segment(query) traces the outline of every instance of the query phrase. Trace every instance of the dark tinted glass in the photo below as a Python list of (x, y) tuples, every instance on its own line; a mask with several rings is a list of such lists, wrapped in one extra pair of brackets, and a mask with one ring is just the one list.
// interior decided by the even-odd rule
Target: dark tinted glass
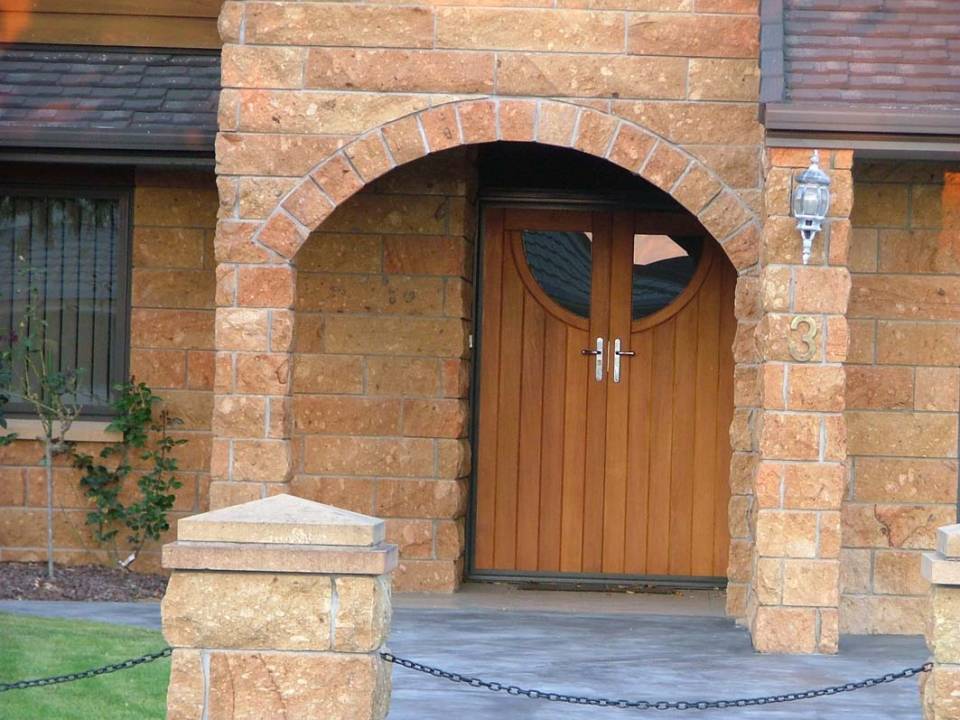
[(582, 317), (589, 317), (592, 267), (592, 239), (589, 233), (556, 231), (523, 231), (523, 247), (527, 264), (534, 278), (547, 295), (562, 307)]
[(632, 288), (632, 319), (637, 320), (650, 315), (671, 304), (687, 286), (695, 273), (701, 255), (701, 243), (696, 240), (676, 240), (666, 236), (634, 235), (634, 258)]
[(27, 304), (34, 296), (43, 319), (42, 335), (45, 350), (54, 366), (62, 371), (79, 370), (79, 402), (86, 406), (104, 406), (109, 399), (112, 385), (123, 380), (113, 348), (124, 339), (116, 336), (116, 317), (122, 310), (119, 276), (119, 244), (122, 236), (119, 199), (0, 195), (0, 335), (7, 343), (11, 334), (24, 334), (22, 323)]

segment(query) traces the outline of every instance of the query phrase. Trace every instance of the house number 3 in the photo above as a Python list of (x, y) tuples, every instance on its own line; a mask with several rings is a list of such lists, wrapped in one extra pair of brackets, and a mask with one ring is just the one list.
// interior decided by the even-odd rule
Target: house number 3
[(817, 350), (817, 337), (819, 328), (815, 319), (810, 316), (795, 316), (791, 322), (790, 329), (795, 332), (804, 326), (798, 337), (791, 335), (789, 346), (789, 352), (794, 359), (800, 362), (807, 362), (813, 359)]

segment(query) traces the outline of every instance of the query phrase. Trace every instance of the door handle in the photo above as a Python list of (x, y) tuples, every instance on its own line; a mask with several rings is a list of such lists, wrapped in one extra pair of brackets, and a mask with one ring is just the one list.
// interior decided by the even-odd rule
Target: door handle
[(619, 383), (621, 378), (621, 357), (633, 357), (637, 354), (632, 351), (625, 351), (621, 350), (621, 338), (616, 338), (614, 342), (613, 363), (613, 383)]
[(602, 337), (596, 337), (596, 349), (582, 349), (580, 354), (587, 356), (594, 356), (595, 360), (595, 378), (597, 382), (602, 382), (604, 369), (604, 341)]

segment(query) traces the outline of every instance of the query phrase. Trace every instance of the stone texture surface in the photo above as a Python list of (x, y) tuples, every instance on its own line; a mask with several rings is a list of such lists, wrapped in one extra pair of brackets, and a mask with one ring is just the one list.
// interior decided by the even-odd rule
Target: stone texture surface
[[(216, 180), (212, 173), (140, 168), (132, 180), (132, 212), (130, 314), (130, 372), (164, 398), (166, 409), (186, 422), (174, 430), (176, 437), (190, 441), (174, 451), (181, 465), (177, 475), (184, 486), (177, 490), (172, 520), (207, 509), (211, 442), (211, 414), (213, 391), (215, 258), (214, 237), (218, 206)], [(28, 492), (27, 481), (42, 465), (42, 453), (33, 442), (18, 441), (0, 452), (0, 512), (11, 531), (2, 535), (0, 549), (3, 559), (43, 559), (46, 541), (28, 527), (35, 509), (45, 506), (45, 492)], [(62, 511), (54, 537), (56, 561), (70, 563), (111, 562), (106, 553), (83, 531), (86, 508), (74, 476), (58, 473), (55, 499)], [(156, 571), (160, 565), (160, 547), (149, 542), (135, 565), (140, 571)], [(100, 444), (80, 443), (81, 451), (98, 453)], [(10, 181), (21, 179), (11, 173)]]
[(956, 163), (863, 161), (855, 165), (850, 262), (853, 284), (850, 307), (852, 335), (851, 354), (858, 365), (848, 368), (848, 417), (853, 499), (845, 515), (844, 544), (868, 555), (871, 582), (844, 591), (843, 626), (849, 631), (917, 633), (923, 631), (923, 609), (927, 602), (927, 585), (920, 576), (920, 554), (936, 547), (936, 526), (955, 521), (957, 363), (960, 358), (957, 329), (960, 316), (950, 299), (956, 291), (958, 207)]
[[(756, 449), (759, 459), (752, 478), (753, 524), (741, 533), (753, 543), (754, 570), (746, 591), (746, 613), (755, 646), (761, 652), (836, 653), (840, 634), (840, 585), (856, 581), (857, 573), (840, 571), (845, 558), (841, 555), (842, 507), (846, 492), (847, 429), (843, 412), (847, 405), (846, 358), (848, 345), (843, 331), (831, 333), (831, 326), (844, 329), (851, 282), (846, 264), (849, 208), (843, 201), (833, 204), (833, 216), (819, 237), (822, 244), (806, 265), (797, 258), (795, 224), (789, 213), (793, 170), (806, 151), (778, 148), (768, 150), (765, 174), (769, 181), (764, 192), (766, 215), (762, 235), (758, 284), (752, 292), (761, 312), (754, 334), (762, 365), (753, 374), (756, 390), (752, 396), (762, 407), (736, 438), (740, 450)], [(849, 186), (850, 170), (845, 153), (824, 151), (821, 159), (838, 186)], [(897, 576), (902, 566), (891, 564), (891, 576)], [(749, 486), (742, 497), (750, 500)]]
[(175, 647), (293, 650), (324, 650), (329, 648), (331, 633), (332, 579), (326, 576), (293, 574), (177, 571), (172, 575), (163, 602), (163, 623), (165, 640)]
[(384, 536), (383, 522), (377, 519), (290, 495), (281, 494), (225, 508), (183, 519), (178, 525), (179, 539), (197, 541), (244, 542), (274, 544), (350, 546), (371, 546), (380, 543)]
[(257, 718), (328, 718), (332, 720), (381, 720), (387, 716), (385, 698), (389, 698), (390, 671), (379, 658), (369, 655), (348, 655), (344, 654), (247, 652), (227, 653), (211, 652), (209, 659), (209, 689), (208, 720), (253, 720)]

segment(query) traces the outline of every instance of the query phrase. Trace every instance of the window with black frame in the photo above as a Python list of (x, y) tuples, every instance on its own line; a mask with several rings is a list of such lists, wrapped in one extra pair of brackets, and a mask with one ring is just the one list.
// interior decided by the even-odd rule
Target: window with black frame
[[(107, 414), (113, 386), (125, 379), (127, 356), (128, 193), (121, 191), (48, 190), (0, 188), (0, 333), (5, 349), (27, 337), (42, 344), (48, 364), (58, 371), (77, 374), (77, 402), (83, 405), (85, 415)], [(14, 382), (23, 377), (24, 369), (21, 363), (13, 365)], [(26, 408), (14, 402), (7, 409), (13, 413)]]

